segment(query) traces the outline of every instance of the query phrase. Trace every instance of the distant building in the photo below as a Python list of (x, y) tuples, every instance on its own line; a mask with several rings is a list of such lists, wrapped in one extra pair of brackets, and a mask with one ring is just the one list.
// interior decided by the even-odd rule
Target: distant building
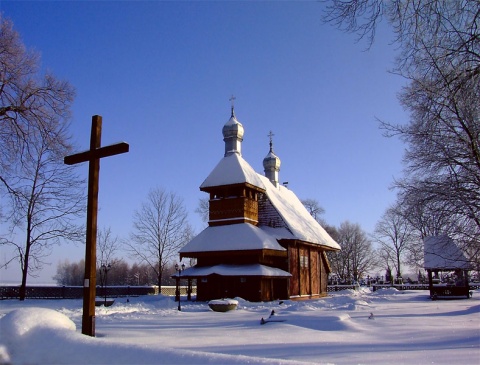
[(327, 295), (327, 281), (330, 268), (326, 253), (341, 248), (309, 213), (294, 193), (279, 183), (280, 159), (274, 154), (271, 136), (269, 152), (263, 161), (265, 176), (259, 174), (242, 158), (241, 149), (244, 133), (243, 125), (237, 119), (232, 105), (231, 116), (222, 129), (225, 145), (225, 155), (200, 186), (200, 190), (209, 193), (209, 226), (180, 250), (180, 258), (196, 258), (196, 265), (183, 271), (180, 279), (189, 281), (190, 286), (193, 278), (197, 280), (197, 300), (202, 301), (214, 299), (240, 297), (250, 301), (267, 301), (279, 299), (319, 297)]

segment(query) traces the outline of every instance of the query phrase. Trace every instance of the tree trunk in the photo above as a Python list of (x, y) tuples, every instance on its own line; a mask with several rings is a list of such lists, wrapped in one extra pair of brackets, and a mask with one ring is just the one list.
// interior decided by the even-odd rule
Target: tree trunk
[(402, 276), (401, 271), (401, 265), (400, 254), (397, 250), (397, 278), (398, 278)]
[[(30, 239), (30, 234), (28, 229), (27, 232), (27, 236), (26, 249), (25, 254), (23, 258), (22, 277), (22, 280), (21, 285), (19, 291), (19, 299), (20, 301), (24, 301), (26, 296), (26, 286), (28, 270), (29, 260), (30, 248), (31, 244)], [(30, 226), (30, 222), (29, 221), (28, 226)]]
[(161, 294), (162, 280), (162, 273), (160, 270), (157, 277), (157, 284), (159, 288), (159, 294)]

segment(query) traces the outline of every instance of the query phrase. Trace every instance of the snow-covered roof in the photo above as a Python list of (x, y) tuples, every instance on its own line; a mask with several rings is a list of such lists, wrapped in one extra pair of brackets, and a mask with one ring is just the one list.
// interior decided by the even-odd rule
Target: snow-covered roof
[(246, 183), (256, 186), (262, 189), (265, 189), (262, 182), (258, 177), (258, 175), (248, 163), (237, 153), (234, 153), (223, 158), (212, 171), (201, 185), (199, 189), (204, 189), (210, 187), (220, 186), (233, 184)]
[(466, 270), (470, 269), (469, 262), (464, 254), (450, 237), (445, 235), (441, 236), (431, 236), (424, 239), (424, 268), (427, 269), (451, 270), (460, 269)]
[(287, 250), (278, 243), (275, 237), (271, 235), (264, 230), (258, 227), (248, 223), (240, 223), (236, 224), (219, 226), (210, 226), (205, 229), (180, 250), (180, 254), (196, 252), (230, 251), (245, 250), (259, 250), (266, 249), (282, 251)]
[(239, 265), (229, 265), (222, 264), (218, 265), (203, 267), (196, 267), (196, 266), (185, 269), (181, 274), (182, 277), (201, 277), (216, 274), (224, 276), (255, 276), (278, 277), (291, 277), (291, 274), (283, 270), (259, 264)]
[(304, 241), (321, 245), (336, 250), (340, 250), (340, 246), (331, 237), (325, 230), (311, 215), (295, 194), (290, 190), (282, 185), (274, 186), (269, 179), (261, 175), (258, 175), (266, 189), (266, 195), (291, 232), (294, 238)]

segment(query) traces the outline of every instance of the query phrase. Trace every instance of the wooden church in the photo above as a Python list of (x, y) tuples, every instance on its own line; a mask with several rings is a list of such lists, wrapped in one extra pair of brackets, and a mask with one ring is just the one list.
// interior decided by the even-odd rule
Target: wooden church
[(251, 301), (320, 297), (327, 295), (327, 280), (330, 269), (326, 251), (341, 249), (338, 245), (309, 213), (294, 193), (278, 182), (280, 159), (274, 154), (271, 136), (269, 152), (263, 161), (265, 175), (258, 174), (242, 157), (241, 150), (244, 133), (243, 125), (237, 119), (232, 105), (231, 116), (222, 129), (225, 145), (225, 155), (200, 186), (200, 190), (209, 194), (209, 226), (180, 250), (180, 259), (187, 258), (196, 259), (196, 265), (183, 271), (177, 279), (188, 280), (189, 288), (195, 278), (197, 286), (197, 300), (204, 301), (214, 299), (239, 297)]

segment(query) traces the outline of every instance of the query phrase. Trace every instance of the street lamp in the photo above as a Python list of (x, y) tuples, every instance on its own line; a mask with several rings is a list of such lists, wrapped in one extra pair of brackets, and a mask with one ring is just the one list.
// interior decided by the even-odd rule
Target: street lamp
[(108, 272), (111, 268), (111, 264), (105, 265), (107, 264), (102, 264), (101, 267), (101, 269), (104, 275), (104, 305), (106, 308), (107, 304), (107, 274)]
[(185, 268), (185, 264), (182, 264), (181, 266), (177, 264), (175, 264), (175, 269), (178, 273), (177, 286), (176, 296), (178, 297), (178, 311), (181, 311), (181, 306), (180, 287), (180, 279), (181, 273)]

